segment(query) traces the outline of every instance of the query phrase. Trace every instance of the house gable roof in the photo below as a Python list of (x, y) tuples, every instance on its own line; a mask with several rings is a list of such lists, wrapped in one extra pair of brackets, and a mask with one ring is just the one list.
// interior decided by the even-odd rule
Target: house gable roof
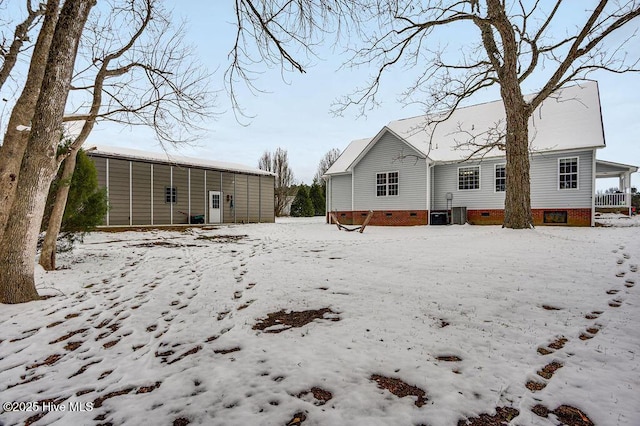
[(392, 130), (385, 125), (378, 133), (375, 137), (352, 141), (334, 164), (329, 168), (325, 174), (325, 176), (330, 175), (347, 173), (351, 172), (353, 168), (385, 134), (390, 134), (405, 144), (421, 158), (426, 158), (426, 156), (418, 149), (406, 140), (398, 135)]
[[(596, 82), (588, 82), (564, 88), (542, 102), (529, 119), (530, 152), (539, 152), (576, 149), (581, 148), (599, 148), (605, 146), (601, 115), (598, 87)], [(388, 126), (434, 161), (446, 162), (453, 161), (463, 161), (473, 154), (473, 148), (463, 145), (474, 136), (483, 142), (491, 128), (505, 125), (505, 114), (502, 100), (483, 104), (460, 108), (453, 112), (450, 118), (436, 126), (427, 125), (428, 115), (420, 116), (403, 120), (392, 121)], [(504, 156), (504, 152), (496, 148), (485, 153), (484, 157)], [(528, 95), (525, 99), (530, 99), (535, 95)]]
[(349, 167), (359, 155), (366, 147), (373, 138), (365, 138), (352, 141), (344, 150), (338, 158), (326, 172), (324, 176), (336, 174), (342, 174), (346, 173)]
[[(435, 162), (460, 162), (466, 160), (473, 152), (472, 148), (463, 146), (472, 136), (483, 141), (488, 131), (498, 125), (504, 126), (505, 114), (502, 101), (494, 101), (482, 104), (459, 108), (445, 121), (436, 126), (428, 125), (428, 120), (434, 116), (424, 115), (390, 122), (373, 138), (354, 141), (350, 144), (336, 163), (327, 171), (327, 175), (344, 173), (348, 173), (366, 153), (385, 131), (391, 132), (420, 154)], [(587, 82), (583, 84), (566, 87), (544, 101), (534, 112), (529, 121), (530, 152), (539, 152), (568, 150), (584, 148), (600, 148), (605, 146), (601, 115), (598, 87), (596, 82)], [(483, 154), (483, 158), (504, 156), (504, 152), (496, 148)], [(533, 98), (530, 94), (527, 99)]]

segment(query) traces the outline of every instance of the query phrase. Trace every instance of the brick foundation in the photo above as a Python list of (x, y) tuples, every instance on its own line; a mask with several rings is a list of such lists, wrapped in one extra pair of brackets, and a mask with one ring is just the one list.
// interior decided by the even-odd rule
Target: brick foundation
[[(373, 215), (368, 225), (379, 226), (407, 226), (424, 225), (428, 224), (428, 211), (424, 210), (391, 210), (387, 211), (374, 211)], [(346, 211), (334, 212), (339, 222), (345, 225), (361, 225), (370, 211)], [(327, 215), (327, 221), (331, 224), (329, 215)]]
[[(591, 209), (587, 208), (577, 209), (559, 209), (532, 209), (533, 220), (535, 226), (549, 225), (554, 226), (591, 226)], [(378, 226), (411, 226), (428, 224), (429, 211), (425, 210), (391, 210), (387, 211), (375, 211), (369, 225)], [(481, 210), (467, 210), (467, 222), (474, 225), (502, 225), (504, 218), (504, 209), (483, 209)], [(335, 213), (340, 224), (349, 225), (359, 225), (363, 223), (369, 211), (340, 211)], [(545, 212), (549, 213), (547, 218), (555, 220), (562, 219), (566, 211), (566, 223), (544, 223)], [(328, 213), (326, 222), (331, 223)]]
[[(548, 209), (532, 209), (533, 222), (535, 226), (544, 226), (548, 225), (557, 226), (591, 226), (591, 208), (573, 209), (550, 208)], [(496, 210), (488, 209), (486, 210), (468, 210), (467, 215), (468, 223), (476, 225), (501, 225), (504, 220), (504, 210)], [(558, 212), (561, 214), (566, 212), (567, 218), (567, 223), (545, 223), (544, 218), (545, 212), (552, 213)]]

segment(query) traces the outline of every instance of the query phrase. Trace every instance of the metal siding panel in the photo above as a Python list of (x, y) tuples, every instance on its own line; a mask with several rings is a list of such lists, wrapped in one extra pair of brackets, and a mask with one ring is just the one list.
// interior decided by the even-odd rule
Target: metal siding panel
[(247, 175), (236, 174), (234, 175), (236, 196), (235, 197), (235, 204), (236, 223), (248, 223), (248, 202), (247, 179)]
[(207, 189), (206, 187), (207, 192), (210, 191), (220, 191), (220, 186), (221, 188), (220, 181), (221, 175), (219, 171), (213, 170), (207, 170)]
[(189, 222), (188, 217), (188, 168), (175, 166), (173, 168), (173, 185), (176, 189), (177, 193), (177, 201), (173, 207), (173, 224), (186, 224)]
[(154, 200), (154, 225), (165, 225), (170, 224), (170, 204), (165, 201), (165, 187), (170, 186), (170, 166), (164, 165), (154, 164), (153, 170), (154, 172), (154, 180), (153, 184), (154, 188), (153, 194)]
[[(426, 164), (424, 159), (415, 157), (400, 158), (409, 155), (419, 155), (413, 149), (391, 134), (384, 134), (355, 167), (354, 196), (354, 210), (396, 210), (425, 209), (426, 203)], [(376, 197), (376, 173), (399, 171), (399, 196)]]
[(97, 173), (98, 185), (102, 188), (106, 187), (106, 159), (101, 157), (97, 157), (89, 156), (89, 157), (93, 162), (95, 166)]
[(274, 197), (275, 177), (271, 176), (260, 176), (260, 221), (263, 222), (271, 223), (275, 221), (275, 202)]
[(331, 209), (335, 211), (350, 211), (352, 206), (352, 201), (351, 197), (352, 193), (352, 187), (351, 183), (352, 179), (352, 175), (338, 175), (334, 176), (331, 176), (331, 191), (330, 195), (331, 199)]
[[(234, 223), (234, 212), (236, 203), (234, 191), (234, 174), (222, 172), (222, 177), (223, 206), (223, 223)], [(233, 204), (234, 208), (231, 207), (232, 203), (227, 197), (231, 197), (232, 195), (234, 199)], [(211, 188), (212, 191), (217, 189)]]
[(204, 179), (204, 170), (200, 169), (191, 169), (191, 215), (203, 215), (207, 213), (207, 205), (206, 207), (207, 195), (205, 192)]
[[(89, 155), (89, 157), (93, 162), (95, 166), (97, 172), (97, 176), (98, 184), (100, 188), (106, 188), (107, 184), (106, 179), (107, 174), (106, 169), (106, 165), (107, 161), (106, 158), (100, 157), (96, 157)], [(102, 225), (107, 225), (107, 216), (106, 214), (103, 220)]]
[(110, 225), (129, 225), (129, 161), (122, 160), (110, 159), (109, 164), (109, 202), (110, 206), (109, 217), (109, 221)]
[(260, 176), (248, 176), (248, 198), (249, 222), (255, 223), (260, 221)]
[(151, 224), (151, 164), (139, 162), (132, 162), (132, 225), (146, 225)]

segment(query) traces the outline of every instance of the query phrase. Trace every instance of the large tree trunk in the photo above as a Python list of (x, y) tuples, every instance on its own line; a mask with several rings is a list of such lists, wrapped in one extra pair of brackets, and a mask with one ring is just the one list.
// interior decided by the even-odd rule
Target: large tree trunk
[(528, 129), (528, 107), (522, 100), (512, 103), (505, 99), (505, 107), (507, 118), (506, 153), (506, 185), (504, 227), (518, 229), (527, 229), (533, 227), (530, 199), (530, 171)]
[(63, 170), (60, 179), (61, 184), (58, 189), (54, 197), (54, 202), (47, 226), (45, 237), (41, 249), (39, 264), (47, 271), (55, 270), (56, 266), (57, 239), (61, 228), (62, 222), (72, 178), (75, 168), (77, 155), (79, 147), (70, 152), (63, 164)]
[(48, 189), (58, 168), (57, 147), (60, 138), (63, 116), (79, 41), (88, 15), (96, 0), (66, 0), (62, 8), (52, 41), (41, 89), (36, 106), (26, 151), (20, 170), (20, 177), (16, 190), (20, 195), (12, 205), (4, 234), (0, 242), (0, 303), (19, 303), (39, 299), (34, 280), (35, 258), (38, 234), (44, 211)]
[(24, 88), (12, 111), (0, 150), (0, 239), (7, 224), (7, 218), (15, 197), (21, 163), (23, 158), (29, 135), (28, 131), (17, 131), (18, 126), (30, 126), (34, 115), (34, 110), (41, 88), (48, 56), (59, 12), (59, 0), (48, 0), (46, 7), (46, 14), (34, 48)]
[[(527, 229), (533, 227), (530, 203), (530, 172), (528, 134), (528, 119), (531, 113), (530, 106), (524, 100), (518, 78), (520, 64), (519, 59), (519, 46), (513, 27), (506, 13), (504, 4), (499, 0), (486, 0), (489, 21), (478, 21), (482, 34), (483, 44), (499, 80), (501, 94), (506, 115), (506, 183), (504, 227), (518, 229)], [(495, 30), (499, 33), (500, 43), (496, 43)]]

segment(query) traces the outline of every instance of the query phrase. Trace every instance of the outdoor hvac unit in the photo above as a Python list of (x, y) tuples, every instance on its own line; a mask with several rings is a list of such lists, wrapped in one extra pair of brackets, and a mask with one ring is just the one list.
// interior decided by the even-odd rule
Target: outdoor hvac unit
[(467, 223), (467, 208), (465, 207), (453, 207), (452, 210), (452, 223), (455, 224), (461, 225)]
[(445, 211), (441, 211), (439, 212), (431, 212), (430, 215), (430, 224), (433, 225), (447, 225), (448, 223), (448, 213)]

